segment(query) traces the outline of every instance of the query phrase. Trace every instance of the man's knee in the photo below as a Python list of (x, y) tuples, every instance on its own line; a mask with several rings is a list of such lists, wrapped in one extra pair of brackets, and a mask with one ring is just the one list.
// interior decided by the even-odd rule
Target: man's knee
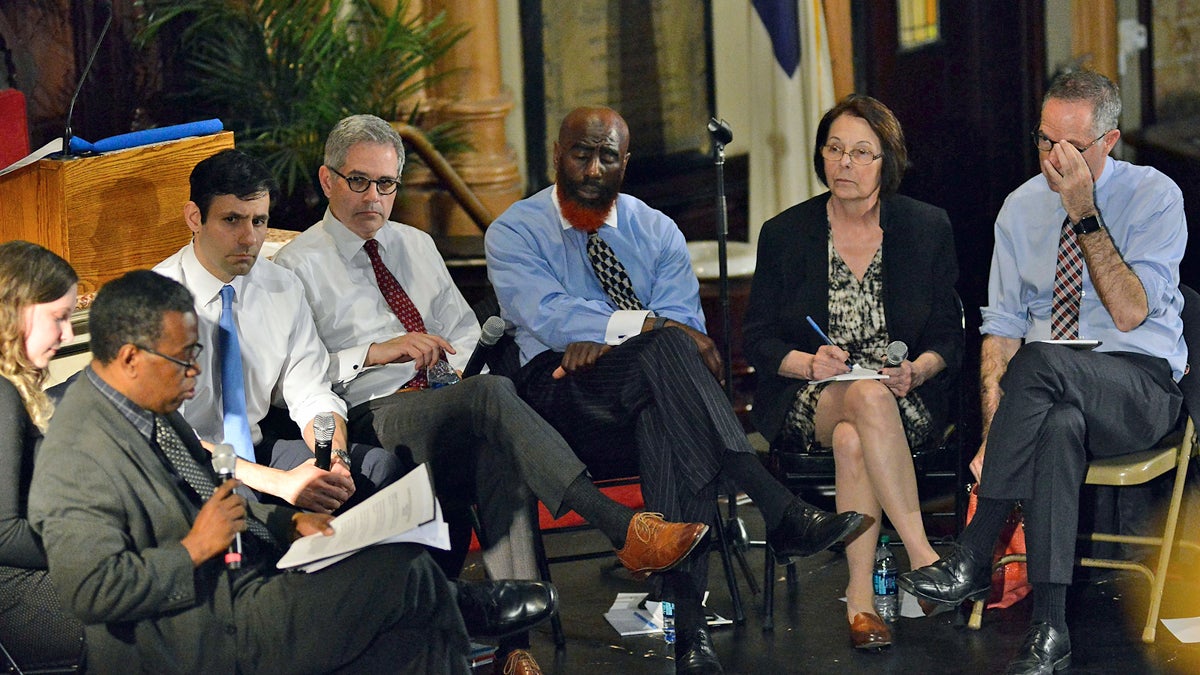
[(403, 476), (407, 468), (395, 452), (377, 447), (359, 446), (366, 449), (362, 452), (362, 458), (358, 469), (358, 473), (376, 487), (382, 487), (391, 484)]
[(1011, 387), (1014, 382), (1044, 375), (1058, 370), (1061, 362), (1061, 356), (1064, 350), (1061, 346), (1036, 341), (1024, 344), (1014, 355), (1008, 364), (1001, 382), (1002, 389), (1006, 384)]

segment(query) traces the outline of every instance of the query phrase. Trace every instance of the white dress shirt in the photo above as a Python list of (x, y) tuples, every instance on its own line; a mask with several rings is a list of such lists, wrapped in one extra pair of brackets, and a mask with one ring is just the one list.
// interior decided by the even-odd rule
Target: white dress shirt
[[(246, 275), (236, 276), (230, 283), (235, 293), (233, 307), (243, 366), (247, 412), (253, 443), (263, 441), (259, 423), (267, 413), (273, 400), (286, 405), (291, 417), (301, 429), (319, 412), (333, 412), (345, 418), (346, 404), (333, 392), (327, 375), (329, 357), (319, 338), (300, 283), (294, 274), (261, 256)], [(203, 267), (190, 244), (156, 266), (154, 271), (180, 282), (192, 292), (198, 321), (199, 341), (205, 346), (199, 358), (201, 372), (197, 378), (195, 398), (185, 402), (180, 411), (202, 439), (216, 443), (223, 442), (221, 392), (218, 385), (220, 367), (217, 361), (217, 331), (222, 307), (220, 291), (224, 284)]]
[[(363, 367), (370, 344), (386, 341), (408, 332), (386, 302), (380, 290), (362, 238), (350, 231), (327, 210), (324, 218), (284, 246), (274, 257), (276, 263), (295, 272), (302, 282), (320, 336), (331, 356), (329, 379), (351, 407), (395, 392), (415, 375), (412, 362)], [(375, 234), (382, 260), (409, 296), (420, 313), (428, 333), (442, 337), (452, 344), (457, 354), (446, 354), (451, 365), (462, 370), (482, 334), (477, 318), (453, 282), (443, 260), (429, 234), (410, 226), (390, 221)]]

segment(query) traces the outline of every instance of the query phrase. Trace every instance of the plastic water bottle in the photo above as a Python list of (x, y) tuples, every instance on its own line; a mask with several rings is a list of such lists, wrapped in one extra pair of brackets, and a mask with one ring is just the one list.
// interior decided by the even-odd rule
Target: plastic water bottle
[(427, 368), (426, 374), (427, 380), (431, 389), (436, 389), (445, 386), (459, 383), (461, 379), (457, 373), (450, 365), (447, 361), (439, 359)]
[(896, 561), (889, 547), (889, 537), (881, 534), (875, 557), (875, 562), (873, 570), (874, 606), (877, 613), (881, 619), (887, 622), (894, 622), (898, 618), (899, 612), (897, 581), (898, 570)]
[(663, 623), (663, 631), (664, 639), (667, 644), (674, 644), (676, 641), (676, 637), (674, 617), (674, 603), (664, 599), (661, 604)]

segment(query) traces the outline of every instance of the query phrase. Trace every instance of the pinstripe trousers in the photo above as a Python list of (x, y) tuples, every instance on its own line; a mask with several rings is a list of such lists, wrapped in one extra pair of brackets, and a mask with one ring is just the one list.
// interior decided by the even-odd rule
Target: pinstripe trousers
[[(644, 332), (602, 355), (591, 369), (556, 380), (551, 376), (563, 358), (560, 352), (546, 351), (529, 361), (514, 377), (519, 394), (557, 429), (596, 479), (627, 475), (635, 470), (640, 474), (647, 510), (661, 512), (670, 521), (716, 524), (715, 489), (724, 451), (754, 452), (719, 383), (701, 362), (694, 341), (678, 327)], [(707, 556), (698, 552), (677, 569), (690, 574), (699, 590), (707, 584)]]

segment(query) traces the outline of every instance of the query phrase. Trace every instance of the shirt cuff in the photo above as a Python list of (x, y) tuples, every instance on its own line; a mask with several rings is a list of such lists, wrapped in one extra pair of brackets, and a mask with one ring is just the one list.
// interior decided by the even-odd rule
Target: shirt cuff
[(630, 338), (640, 334), (645, 320), (652, 313), (647, 310), (618, 310), (611, 315), (606, 328), (605, 343), (609, 345), (618, 345)]
[(348, 382), (353, 380), (366, 369), (365, 362), (371, 344), (367, 344), (348, 348), (331, 355), (335, 362), (336, 377), (335, 382)]

